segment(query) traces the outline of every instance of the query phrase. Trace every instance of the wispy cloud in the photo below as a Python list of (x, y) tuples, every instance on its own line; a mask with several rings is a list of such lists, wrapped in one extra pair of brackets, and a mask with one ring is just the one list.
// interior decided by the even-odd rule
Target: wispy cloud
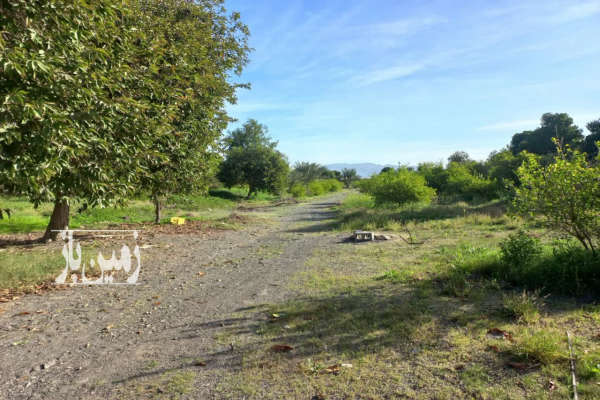
[(365, 86), (377, 83), (398, 79), (412, 75), (426, 67), (422, 64), (417, 63), (415, 64), (409, 64), (374, 70), (366, 73), (354, 76), (351, 80), (358, 83), (359, 86)]

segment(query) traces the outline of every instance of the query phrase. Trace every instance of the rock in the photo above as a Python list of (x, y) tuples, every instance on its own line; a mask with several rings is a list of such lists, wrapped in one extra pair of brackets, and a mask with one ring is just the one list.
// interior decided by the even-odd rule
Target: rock
[(48, 362), (41, 365), (40, 368), (40, 369), (44, 370), (48, 369), (56, 364), (56, 360), (52, 360)]

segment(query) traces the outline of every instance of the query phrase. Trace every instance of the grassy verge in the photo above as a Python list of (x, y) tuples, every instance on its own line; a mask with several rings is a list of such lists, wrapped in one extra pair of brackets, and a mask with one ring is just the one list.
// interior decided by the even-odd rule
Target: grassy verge
[[(341, 243), (332, 248), (316, 250), (307, 262), (306, 270), (293, 278), (292, 288), (299, 293), (295, 299), (261, 308), (268, 318), (257, 326), (252, 336), (239, 338), (242, 361), (239, 372), (230, 374), (221, 388), (222, 397), (260, 399), (352, 398), (371, 399), (409, 398), (414, 399), (447, 399), (466, 398), (489, 399), (561, 399), (571, 397), (571, 392), (566, 330), (574, 335), (580, 398), (600, 398), (600, 343), (598, 339), (599, 305), (579, 303), (577, 298), (544, 295), (542, 291), (524, 291), (490, 274), (483, 275), (473, 270), (485, 260), (498, 258), (498, 244), (523, 224), (503, 216), (485, 214), (477, 207), (451, 206), (380, 210), (365, 205), (368, 199), (352, 196), (340, 208), (337, 228), (348, 229), (340, 222), (367, 221), (401, 235), (404, 231), (396, 228), (399, 221), (389, 216), (416, 215), (420, 217), (409, 222), (410, 229), (422, 245), (409, 245), (399, 240), (356, 245)], [(442, 217), (457, 207), (466, 208), (468, 212)], [(285, 351), (274, 351), (274, 344), (286, 344)], [(546, 238), (547, 232), (534, 230), (534, 234)], [(231, 334), (234, 338), (239, 327), (230, 326)]]

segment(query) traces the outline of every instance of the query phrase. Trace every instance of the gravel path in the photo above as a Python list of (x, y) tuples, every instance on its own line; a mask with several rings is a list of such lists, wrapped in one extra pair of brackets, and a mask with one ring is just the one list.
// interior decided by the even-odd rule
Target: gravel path
[[(266, 222), (250, 224), (240, 231), (226, 231), (212, 235), (163, 235), (151, 239), (153, 247), (142, 250), (142, 270), (138, 286), (80, 287), (28, 296), (0, 306), (5, 310), (0, 315), (0, 399), (88, 399), (161, 397), (161, 389), (147, 391), (151, 384), (176, 371), (194, 371), (193, 390), (182, 398), (221, 398), (216, 389), (225, 373), (239, 367), (241, 356), (233, 345), (219, 336), (228, 325), (249, 329), (257, 321), (266, 317), (262, 312), (251, 312), (255, 307), (284, 300), (292, 295), (287, 285), (291, 276), (305, 268), (304, 263), (316, 247), (331, 246), (340, 240), (341, 234), (327, 233), (327, 219), (334, 217), (331, 208), (345, 196), (340, 193), (310, 203), (269, 208)], [(178, 396), (176, 386), (173, 392), (164, 392), (164, 397)]]

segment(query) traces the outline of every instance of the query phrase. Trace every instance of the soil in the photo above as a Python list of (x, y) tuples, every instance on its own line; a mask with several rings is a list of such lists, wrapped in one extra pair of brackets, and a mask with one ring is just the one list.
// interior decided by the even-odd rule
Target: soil
[(157, 232), (144, 238), (141, 274), (137, 285), (119, 285), (77, 286), (64, 290), (43, 291), (0, 304), (0, 399), (91, 399), (160, 397), (161, 390), (148, 392), (148, 387), (169, 373), (192, 370), (195, 375), (191, 391), (180, 397), (207, 399), (223, 397), (218, 388), (226, 372), (239, 368), (242, 355), (219, 334), (235, 322), (236, 326), (249, 329), (259, 321), (269, 317), (258, 309), (261, 305), (283, 301), (294, 295), (287, 285), (292, 276), (305, 268), (305, 261), (317, 247), (336, 246), (348, 234), (327, 232), (328, 220), (334, 216), (332, 209), (345, 194), (335, 194), (309, 203), (280, 205), (259, 210), (268, 217), (256, 223), (248, 222), (238, 231), (204, 230), (181, 227), (179, 234)]

